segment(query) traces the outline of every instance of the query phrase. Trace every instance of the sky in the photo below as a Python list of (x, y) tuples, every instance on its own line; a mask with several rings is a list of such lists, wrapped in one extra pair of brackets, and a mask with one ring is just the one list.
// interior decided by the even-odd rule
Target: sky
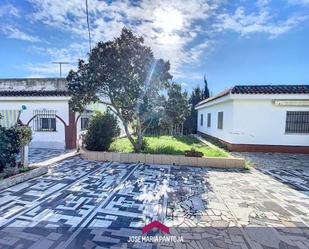
[[(106, 41), (118, 36), (124, 26), (133, 30), (135, 34), (145, 37), (145, 44), (151, 47), (156, 57), (170, 61), (173, 80), (179, 83), (189, 92), (198, 85), (203, 86), (203, 77), (206, 76), (211, 93), (215, 94), (234, 85), (257, 84), (309, 84), (309, 0), (198, 0), (141, 0), (137, 1), (123, 0), (88, 0), (92, 47), (99, 41)], [(64, 61), (70, 63), (62, 67), (64, 77), (70, 69), (76, 69), (78, 58), (87, 59), (89, 50), (85, 0), (0, 0), (0, 78), (41, 77), (59, 77), (59, 66), (51, 62), (56, 61)]]

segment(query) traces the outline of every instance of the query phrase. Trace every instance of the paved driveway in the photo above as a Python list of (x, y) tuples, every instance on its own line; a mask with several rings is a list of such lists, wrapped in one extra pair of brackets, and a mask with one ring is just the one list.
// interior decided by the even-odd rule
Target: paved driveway
[[(309, 248), (309, 196), (305, 191), (297, 191), (267, 175), (259, 171), (221, 170), (193, 167), (159, 166), (153, 165), (108, 163), (84, 160), (77, 157), (59, 163), (49, 174), (15, 186), (0, 192), (0, 248), (168, 248), (231, 248), (235, 249)], [(159, 243), (127, 243), (128, 237), (133, 235), (140, 236), (142, 227), (154, 220), (159, 220), (170, 228), (170, 236), (182, 236), (183, 242), (166, 241)], [(157, 235), (156, 231), (147, 235)]]
[(61, 155), (67, 152), (68, 151), (56, 149), (45, 149), (33, 148), (29, 148), (29, 162), (32, 163), (38, 163)]
[(239, 156), (244, 157), (250, 160), (256, 169), (266, 174), (267, 174), (280, 181), (299, 191), (309, 192), (309, 154), (300, 154), (278, 153), (255, 153), (243, 152), (241, 153), (233, 153)]
[[(66, 153), (66, 152), (70, 152), (67, 150), (51, 149), (41, 148), (31, 148), (30, 146), (29, 150), (29, 154), (28, 156), (30, 165), (31, 164), (37, 163), (48, 160), (55, 157), (59, 156)], [(19, 156), (18, 154), (17, 159), (20, 160), (20, 155)]]

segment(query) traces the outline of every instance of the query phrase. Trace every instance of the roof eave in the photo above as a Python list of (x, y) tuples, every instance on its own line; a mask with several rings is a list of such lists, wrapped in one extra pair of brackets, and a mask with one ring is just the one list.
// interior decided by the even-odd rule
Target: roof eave
[(205, 107), (214, 105), (224, 102), (231, 100), (231, 95), (230, 93), (226, 93), (226, 94), (216, 98), (212, 99), (209, 101), (195, 106), (195, 110), (197, 110)]

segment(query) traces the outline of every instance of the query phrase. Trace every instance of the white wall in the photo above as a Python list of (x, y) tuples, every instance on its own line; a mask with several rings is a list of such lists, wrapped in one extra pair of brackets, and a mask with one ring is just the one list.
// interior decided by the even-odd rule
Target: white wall
[(234, 100), (234, 119), (231, 143), (240, 144), (251, 144), (274, 145), (308, 146), (309, 146), (309, 134), (285, 134), (286, 116), (286, 111), (309, 111), (309, 106), (276, 106), (271, 99), (259, 100), (251, 100), (245, 99), (243, 100)]
[[(225, 141), (230, 141), (231, 139), (232, 128), (233, 120), (233, 104), (231, 100), (225, 102), (216, 104), (205, 108), (198, 109), (198, 124), (197, 126), (199, 131), (212, 136), (216, 137)], [(223, 128), (222, 130), (217, 128), (218, 126), (218, 112), (223, 112)], [(209, 129), (207, 126), (207, 117), (208, 113), (211, 113), (211, 126)], [(201, 114), (203, 114), (203, 126), (201, 126)]]
[[(107, 107), (105, 104), (99, 103), (94, 103), (89, 105), (85, 108), (88, 110), (98, 111), (102, 112), (106, 111)], [(115, 115), (116, 116), (118, 120), (118, 124), (120, 129), (120, 136), (125, 135), (124, 127), (120, 119)], [(77, 122), (77, 136), (78, 136), (82, 133), (81, 128), (81, 119), (79, 118)], [(76, 118), (77, 118), (79, 114), (76, 114)]]
[[(309, 96), (303, 95), (260, 95), (256, 96), (250, 95), (231, 95), (208, 103), (203, 107), (198, 107), (198, 131), (208, 134), (233, 144), (249, 144), (272, 145), (309, 146), (309, 134), (285, 134), (286, 114), (287, 111), (309, 111), (309, 106), (279, 106), (274, 104), (273, 100), (293, 99), (302, 100), (308, 100)], [(217, 130), (217, 112), (222, 111), (224, 112), (223, 130)], [(207, 113), (212, 113), (212, 124), (211, 128), (207, 128)], [(200, 114), (204, 113), (204, 125), (200, 126)]]
[[(58, 116), (60, 117), (68, 124), (69, 111), (68, 104), (68, 98), (64, 97), (39, 97), (35, 98), (21, 97), (14, 97), (15, 100), (8, 98), (2, 97), (0, 100), (0, 110), (21, 110), (22, 105), (24, 105), (28, 108), (26, 110), (22, 111), (20, 120), (25, 124), (33, 117), (33, 110), (40, 110), (44, 108), (47, 110), (56, 110)], [(65, 128), (63, 123), (58, 119), (56, 119), (56, 127), (57, 131), (53, 132), (39, 132), (33, 131), (33, 139), (30, 145), (32, 147), (40, 148), (65, 149)], [(33, 123), (31, 121), (30, 126), (33, 127)]]

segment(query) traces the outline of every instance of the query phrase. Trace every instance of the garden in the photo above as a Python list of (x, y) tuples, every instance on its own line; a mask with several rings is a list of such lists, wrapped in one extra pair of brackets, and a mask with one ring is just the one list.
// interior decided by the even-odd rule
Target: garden
[[(229, 152), (219, 149), (215, 148), (211, 148), (200, 141), (197, 138), (189, 136), (147, 136), (147, 134), (144, 138), (145, 144), (142, 153), (155, 154), (180, 155), (185, 155), (186, 151), (194, 150), (200, 152), (205, 156), (210, 157), (227, 157)], [(110, 145), (109, 151), (114, 152), (135, 152), (133, 147), (127, 138), (118, 138)]]
[[(153, 135), (145, 134), (143, 137), (140, 153), (149, 154), (176, 155), (185, 155), (203, 157), (201, 156), (212, 157), (230, 157), (228, 152), (216, 146), (208, 146), (193, 135), (181, 135), (176, 136), (170, 135)], [(120, 130), (116, 116), (109, 111), (103, 112), (105, 113), (97, 112), (91, 118), (88, 130), (84, 139), (84, 145), (87, 150), (94, 151), (119, 152), (128, 153), (132, 153), (136, 152), (134, 147), (127, 136), (119, 137)], [(135, 142), (137, 138), (134, 134), (132, 137)]]
[[(214, 146), (210, 147), (191, 135), (197, 131), (197, 112), (194, 107), (198, 102), (209, 97), (209, 91), (206, 78), (204, 77), (205, 88), (195, 87), (190, 96), (187, 91), (183, 89), (181, 84), (172, 80), (169, 61), (155, 58), (151, 48), (144, 45), (143, 38), (135, 35), (128, 28), (123, 28), (120, 36), (111, 41), (98, 43), (91, 51), (88, 62), (80, 60), (77, 71), (70, 71), (67, 78), (70, 93), (72, 97), (71, 102), (73, 110), (80, 113), (84, 111), (86, 106), (94, 101), (101, 102), (108, 107), (106, 113), (96, 113), (93, 117), (84, 140), (86, 150), (116, 152), (176, 155), (191, 155), (213, 157), (229, 157), (229, 153)], [(126, 136), (119, 138), (120, 132), (118, 125), (119, 120), (121, 122)]]

